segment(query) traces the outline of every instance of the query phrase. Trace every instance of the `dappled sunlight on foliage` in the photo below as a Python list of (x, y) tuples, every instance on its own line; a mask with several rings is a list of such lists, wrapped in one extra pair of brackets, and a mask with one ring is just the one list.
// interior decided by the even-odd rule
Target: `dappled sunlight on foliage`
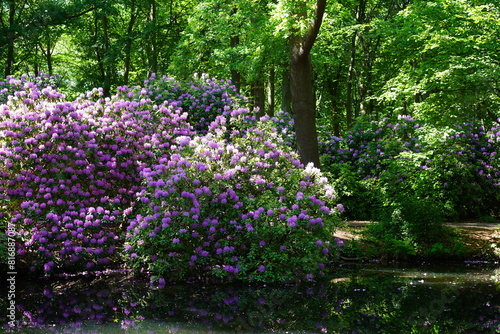
[(2, 140), (0, 151), (0, 199), (6, 211), (2, 217), (16, 226), (19, 257), (35, 271), (50, 273), (66, 270), (90, 270), (118, 266), (125, 242), (125, 262), (138, 269), (144, 267), (159, 278), (182, 279), (193, 276), (228, 278), (243, 280), (275, 281), (316, 278), (324, 273), (325, 267), (334, 257), (337, 245), (329, 242), (335, 226), (337, 208), (333, 190), (319, 170), (301, 165), (296, 154), (275, 134), (273, 122), (265, 118), (258, 120), (252, 112), (239, 106), (245, 100), (229, 85), (203, 75), (192, 82), (177, 84), (173, 79), (152, 77), (145, 82), (145, 87), (120, 87), (116, 95), (105, 99), (102, 89), (96, 88), (69, 102), (54, 88), (45, 88), (39, 93), (39, 85), (24, 79), (14, 87), (23, 88), (13, 93), (1, 107), (0, 131)]

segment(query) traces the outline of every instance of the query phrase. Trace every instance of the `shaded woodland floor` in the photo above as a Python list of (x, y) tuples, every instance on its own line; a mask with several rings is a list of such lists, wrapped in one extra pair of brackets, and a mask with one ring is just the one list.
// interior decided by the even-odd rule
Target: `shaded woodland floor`
[[(487, 222), (476, 220), (466, 220), (457, 222), (447, 222), (446, 225), (454, 229), (460, 238), (466, 250), (466, 254), (464, 256), (471, 260), (500, 260), (500, 223), (496, 222)], [(363, 233), (364, 229), (373, 222), (367, 221), (346, 221), (344, 227), (338, 229), (334, 236), (348, 243), (353, 242), (363, 244), (365, 241)]]

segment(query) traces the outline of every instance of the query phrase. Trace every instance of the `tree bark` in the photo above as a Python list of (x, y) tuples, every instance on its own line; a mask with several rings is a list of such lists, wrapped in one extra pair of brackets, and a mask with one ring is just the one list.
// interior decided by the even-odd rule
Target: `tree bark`
[[(110, 96), (111, 89), (112, 73), (112, 66), (109, 61), (106, 60), (106, 57), (102, 58), (104, 70), (104, 77), (103, 90), (105, 96)], [(109, 55), (110, 49), (109, 28), (108, 23), (108, 19), (107, 15), (103, 15), (102, 20), (103, 38), (105, 55)]]
[(351, 38), (350, 49), (350, 54), (349, 67), (347, 76), (346, 91), (346, 125), (347, 129), (350, 129), (352, 124), (353, 118), (353, 86), (355, 66), (356, 56), (356, 48), (357, 32), (355, 32)]
[(336, 71), (336, 78), (330, 77), (328, 78), (327, 83), (328, 90), (330, 94), (331, 106), (331, 123), (333, 128), (334, 136), (340, 137), (340, 129), (341, 113), (338, 101), (340, 100), (340, 83), (341, 77), (342, 65), (339, 65)]
[(13, 73), (14, 59), (15, 55), (14, 50), (15, 50), (14, 46), (14, 42), (17, 37), (13, 30), (15, 21), (16, 8), (15, 1), (10, 0), (12, 1), (8, 1), (9, 7), (9, 29), (7, 39), (8, 44), (7, 47), (7, 56), (6, 61), (5, 76), (9, 76)]
[(126, 42), (124, 50), (125, 54), (124, 71), (124, 84), (128, 86), (130, 73), (131, 65), (131, 58), (133, 39), (133, 31), (135, 24), (137, 16), (136, 11), (135, 1), (132, 1), (130, 11), (130, 19), (128, 23), (127, 31)]
[[(45, 55), (47, 64), (48, 72), (48, 74), (52, 76), (53, 74), (53, 70), (52, 57), (53, 47), (51, 44), (50, 33), (47, 33), (48, 37), (47, 35), (46, 53)], [(38, 73), (35, 74), (38, 75)]]
[[(232, 57), (230, 66), (231, 70), (231, 77), (232, 83), (236, 88), (238, 94), (241, 90), (241, 74), (237, 67), (239, 62), (237, 54), (238, 54), (237, 49), (240, 43), (240, 36), (241, 30), (237, 28), (232, 28), (232, 35), (230, 39), (230, 42)], [(232, 16), (236, 15), (238, 11), (238, 7), (236, 6), (232, 9), (231, 14)]]
[(290, 114), (291, 112), (291, 102), (290, 81), (290, 71), (288, 67), (284, 70), (282, 74), (283, 78), (282, 77), (281, 96), (281, 110), (286, 113)]
[[(236, 68), (236, 59), (232, 59), (231, 70), (231, 79), (232, 83), (236, 88), (237, 92), (240, 93), (241, 85), (241, 73)], [(236, 35), (231, 37), (231, 48), (235, 48), (239, 45), (240, 41), (239, 37), (240, 36)]]
[(149, 65), (150, 73), (158, 73), (158, 52), (159, 54), (158, 45), (158, 23), (157, 4), (156, 0), (150, 0), (150, 14), (149, 19), (153, 26), (153, 30), (150, 34), (150, 50)]
[(260, 80), (256, 80), (252, 85), (252, 104), (254, 108), (258, 108), (257, 117), (261, 117), (265, 115), (265, 92), (264, 83)]
[(268, 94), (268, 109), (267, 114), (272, 117), (275, 113), (275, 70), (276, 69), (272, 68), (269, 73)]
[[(310, 56), (310, 52), (315, 42), (320, 29), (326, 5), (326, 0), (317, 0), (315, 13), (309, 28), (304, 35), (294, 32), (291, 36), (289, 41), (290, 49), (290, 80), (292, 107), (294, 121), (296, 134), (297, 147), (301, 162), (305, 165), (312, 162), (316, 168), (320, 166), (317, 134), (316, 125), (316, 111), (312, 72), (312, 66)], [(299, 12), (295, 13), (296, 18), (304, 18), (306, 14), (305, 9), (302, 8)]]

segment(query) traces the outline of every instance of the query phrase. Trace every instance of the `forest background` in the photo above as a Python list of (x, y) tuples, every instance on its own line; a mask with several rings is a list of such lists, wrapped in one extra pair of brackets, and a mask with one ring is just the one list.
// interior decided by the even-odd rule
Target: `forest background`
[[(73, 95), (97, 87), (103, 87), (105, 95), (109, 96), (117, 86), (138, 84), (153, 73), (172, 75), (181, 80), (190, 79), (194, 73), (207, 73), (213, 78), (228, 79), (264, 113), (272, 115), (278, 110), (290, 111), (289, 72), (289, 37), (292, 31), (308, 24), (310, 19), (299, 20), (293, 13), (298, 6), (308, 13), (314, 11), (315, 1), (183, 1), (149, 0), (14, 1), (4, 0), (0, 8), (0, 72), (2, 76), (43, 73), (60, 75), (65, 84), (66, 92)], [(499, 9), (495, 1), (461, 0), (414, 1), (408, 0), (343, 0), (327, 2), (322, 25), (311, 55), (314, 71), (314, 88), (317, 104), (317, 117), (319, 124), (328, 126), (336, 136), (344, 135), (359, 117), (383, 118), (401, 114), (438, 125), (455, 123), (473, 118), (490, 124), (498, 118), (499, 34)]]
[(313, 121), (318, 129), (320, 166), (336, 189), (338, 202), (345, 208), (344, 218), (382, 221), (383, 226), (372, 231), (375, 239), (384, 241), (388, 250), (415, 254), (422, 251), (433, 253), (460, 251), (445, 241), (441, 223), (446, 219), (480, 218), (492, 220), (499, 210), (500, 164), (497, 153), (499, 145), (499, 123), (500, 7), (493, 1), (469, 0), (433, 0), (281, 1), (182, 1), (139, 0), (25, 1), (5, 0), (0, 2), (0, 70), (3, 77), (43, 73), (56, 76), (58, 89), (70, 99), (77, 98), (80, 93), (102, 86), (102, 96), (110, 97), (121, 87), (140, 85), (154, 74), (166, 74), (188, 83), (195, 73), (208, 73), (210, 77), (232, 81), (237, 93), (247, 96), (249, 108), (256, 108), (258, 115), (276, 117), (276, 123), (292, 147), (296, 146), (293, 133), (302, 124), (295, 124), (290, 116), (293, 97), (290, 80), (290, 56), (293, 37), (309, 29), (319, 3), (325, 4), (322, 23), (310, 54), (315, 110)]

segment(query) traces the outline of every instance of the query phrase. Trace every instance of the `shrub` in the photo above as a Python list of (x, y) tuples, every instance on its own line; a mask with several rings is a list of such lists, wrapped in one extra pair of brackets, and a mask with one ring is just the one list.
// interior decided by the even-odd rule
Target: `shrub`
[[(362, 122), (355, 125), (353, 129), (347, 133), (346, 138), (340, 138), (323, 133), (320, 138), (320, 147), (322, 154), (322, 169), (329, 175), (336, 190), (340, 202), (344, 203), (346, 210), (345, 218), (359, 220), (375, 220), (379, 219), (385, 205), (387, 189), (379, 180), (380, 176), (385, 173), (389, 165), (403, 152), (420, 152), (421, 148), (415, 131), (422, 126), (413, 119), (407, 116), (398, 118), (395, 122), (385, 119), (380, 121)], [(398, 179), (396, 171), (393, 178)]]
[(464, 246), (460, 239), (452, 229), (444, 225), (444, 213), (439, 202), (434, 201), (431, 197), (423, 199), (413, 196), (401, 199), (392, 206), (386, 208), (385, 213), (378, 222), (369, 225), (364, 232), (368, 240), (375, 244), (377, 254), (383, 254), (388, 257), (397, 259), (418, 256), (431, 256), (435, 257), (446, 256), (460, 256), (464, 254)]
[[(393, 205), (405, 203), (408, 198), (434, 202), (449, 219), (453, 218), (478, 217), (495, 213), (500, 209), (499, 202), (500, 171), (497, 154), (499, 148), (498, 127), (492, 127), (489, 131), (473, 122), (453, 126), (436, 128), (430, 125), (422, 125), (408, 117), (400, 117), (396, 123), (386, 120), (365, 124), (361, 123), (343, 139), (332, 137), (327, 141), (323, 141), (323, 169), (330, 173), (340, 200), (348, 209), (348, 219), (380, 219), (380, 210), (373, 210), (378, 207), (388, 207), (390, 213)], [(367, 207), (371, 213), (367, 215)]]
[(61, 81), (59, 76), (51, 76), (40, 73), (38, 76), (22, 75), (19, 79), (12, 76), (8, 76), (5, 81), (0, 81), (0, 104), (7, 103), (8, 99), (21, 100), (21, 98), (23, 102), (30, 103), (35, 100), (61, 85)]
[[(288, 149), (277, 135), (272, 122), (264, 121), (252, 125), (247, 122), (248, 110), (237, 110), (232, 112), (231, 118), (219, 117), (217, 129), (203, 137), (178, 137), (178, 152), (168, 158), (162, 158), (142, 173), (146, 187), (139, 197), (144, 209), (131, 222), (128, 228), (126, 251), (131, 263), (138, 269), (144, 267), (159, 278), (182, 280), (192, 277), (216, 278), (224, 280), (261, 281), (284, 281), (298, 278), (312, 279), (323, 274), (336, 248), (336, 244), (330, 244), (335, 221), (333, 205), (333, 191), (319, 171), (311, 166), (303, 169), (295, 153)], [(232, 130), (228, 139), (224, 139), (226, 122), (237, 125), (238, 130)]]
[(278, 133), (283, 139), (285, 143), (292, 149), (297, 150), (294, 124), (294, 120), (291, 114), (282, 111), (278, 111), (271, 119), (275, 124)]
[(159, 277), (181, 279), (196, 276), (211, 278), (268, 281), (280, 281), (298, 278), (312, 279), (323, 274), (336, 249), (336, 243), (329, 244), (335, 221), (333, 191), (319, 171), (309, 166), (304, 169), (297, 157), (274, 132), (273, 123), (268, 120), (257, 121), (251, 112), (237, 107), (240, 99), (227, 92), (230, 86), (203, 76), (197, 84), (191, 82), (192, 95), (177, 94), (187, 88), (167, 78), (147, 80), (146, 87), (119, 87), (116, 95), (104, 99), (102, 89), (94, 89), (69, 102), (53, 87), (44, 87), (41, 92), (37, 84), (26, 82), (11, 94), (0, 108), (0, 203), (5, 213), (1, 219), (16, 225), (18, 252), (23, 260), (29, 259), (32, 269), (46, 272), (90, 270), (108, 268), (119, 261), (123, 243), (127, 241), (126, 262), (135, 268), (146, 268)]
[(362, 122), (356, 124), (352, 130), (347, 133), (346, 138), (338, 138), (333, 136), (325, 137), (321, 140), (322, 144), (321, 146), (325, 161), (326, 166), (333, 164), (351, 164), (356, 167), (356, 171), (362, 179), (377, 178), (391, 160), (398, 156), (402, 152), (420, 152), (422, 148), (415, 131), (422, 126), (416, 120), (406, 116), (401, 116), (395, 121), (391, 121), (386, 118), (380, 121), (373, 121), (366, 123)]
[(500, 168), (497, 153), (499, 149), (498, 126), (488, 130), (473, 122), (438, 128), (430, 125), (420, 124), (408, 117), (400, 117), (395, 123), (387, 120), (365, 124), (359, 123), (344, 139), (333, 137), (323, 143), (323, 167), (329, 174), (341, 202), (345, 205), (348, 219), (374, 220), (380, 222), (367, 229), (368, 240), (374, 240), (380, 249), (385, 249), (388, 254), (411, 255), (429, 254), (434, 255), (440, 252), (460, 252), (453, 235), (443, 226), (444, 219), (460, 219), (490, 215), (500, 212)]
[(26, 92), (34, 98), (28, 103), (19, 97), (24, 96), (24, 91), (14, 93), (7, 103), (0, 106), (0, 132), (3, 142), (0, 151), (0, 199), (8, 200), (7, 215), (9, 220), (17, 225), (19, 236), (19, 254), (34, 255), (32, 270), (43, 268), (47, 273), (62, 268), (93, 269), (99, 266), (109, 266), (111, 262), (119, 259), (117, 249), (120, 245), (122, 230), (128, 209), (133, 206), (141, 184), (140, 171), (151, 164), (159, 147), (167, 152), (175, 136), (192, 134), (191, 129), (181, 112), (168, 104), (157, 105), (147, 98), (134, 101), (115, 97), (103, 99), (101, 90), (96, 89), (72, 102), (64, 101), (64, 97), (55, 90), (45, 89), (43, 93), (37, 92), (37, 85), (30, 85)]
[(173, 78), (165, 76), (159, 77), (153, 74), (150, 78), (144, 81), (144, 86), (129, 87), (119, 87), (119, 95), (125, 99), (139, 100), (143, 98), (149, 98), (157, 104), (160, 105), (165, 102), (174, 107), (182, 109), (188, 116), (188, 121), (196, 132), (202, 134), (209, 132), (208, 126), (219, 116), (228, 116), (233, 110), (246, 106), (246, 100), (242, 95), (238, 94), (236, 88), (227, 81), (210, 78), (207, 74), (195, 75), (192, 81), (184, 82), (179, 82)]
[(500, 134), (498, 125), (487, 129), (475, 122), (468, 122), (450, 127), (445, 139), (437, 145), (431, 162), (435, 169), (440, 175), (443, 188), (443, 197), (449, 200), (454, 205), (454, 209), (459, 217), (479, 217), (500, 213), (500, 165), (497, 152), (500, 148)]
[(423, 200), (428, 199), (440, 208), (441, 212), (449, 219), (459, 219), (493, 214), (499, 210), (498, 198), (500, 188), (498, 162), (495, 152), (499, 149), (496, 134), (492, 131), (486, 132), (483, 128), (472, 123), (467, 123), (457, 126), (437, 129), (430, 126), (424, 126), (419, 131), (419, 141), (425, 149), (420, 153), (403, 152), (389, 164), (387, 169), (381, 174), (381, 180), (385, 187), (391, 189), (388, 195), (393, 201), (397, 199), (401, 202), (403, 197)]
[(362, 179), (359, 176), (354, 165), (339, 163), (333, 165), (323, 167), (329, 169), (329, 178), (339, 198), (346, 211), (341, 215), (346, 219), (359, 220), (375, 220), (379, 218), (384, 208), (383, 198), (384, 198), (383, 188), (379, 186), (377, 180), (372, 178)]

